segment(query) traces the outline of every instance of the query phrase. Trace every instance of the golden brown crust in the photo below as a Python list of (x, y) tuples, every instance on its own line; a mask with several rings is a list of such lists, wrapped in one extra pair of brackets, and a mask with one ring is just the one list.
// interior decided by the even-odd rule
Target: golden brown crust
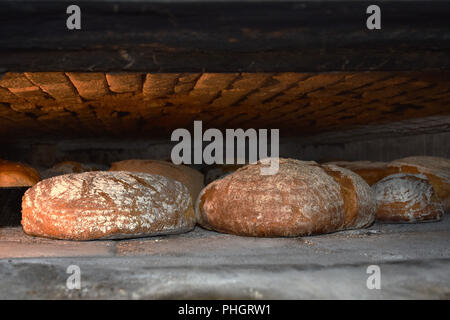
[(32, 186), (41, 180), (41, 178), (37, 170), (35, 169), (20, 163), (16, 163), (3, 160), (0, 164), (0, 187), (17, 187)]
[[(299, 236), (332, 232), (348, 227), (371, 224), (375, 215), (373, 208), (365, 213), (366, 217), (360, 220), (353, 216), (356, 205), (360, 209), (358, 193), (352, 195), (355, 199), (355, 205), (347, 204), (351, 213), (346, 215), (343, 193), (340, 183), (315, 162), (307, 162), (290, 159), (280, 159), (278, 173), (274, 175), (260, 175), (260, 162), (248, 165), (221, 179), (213, 182), (203, 189), (196, 203), (196, 213), (201, 225), (217, 231), (247, 236)], [(354, 185), (353, 177), (349, 177), (347, 183)], [(347, 172), (343, 172), (344, 180)]]
[(416, 156), (396, 160), (390, 163), (388, 167), (389, 174), (401, 173), (420, 174), (424, 174), (433, 187), (437, 195), (441, 200), (445, 212), (450, 212), (450, 159), (426, 156)]
[(188, 190), (184, 185), (172, 179), (158, 175), (127, 172), (97, 172), (62, 175), (42, 181), (27, 191), (23, 197), (22, 206), (22, 225), (25, 232), (32, 235), (59, 239), (80, 240), (129, 238), (182, 232), (189, 231), (195, 226), (196, 220)]
[(370, 186), (374, 184), (391, 173), (388, 170), (388, 163), (384, 162), (359, 161), (335, 161), (333, 162), (329, 162), (325, 164), (333, 164), (350, 170), (361, 176)]
[(196, 170), (187, 166), (181, 165), (176, 165), (166, 161), (152, 160), (136, 160), (126, 160), (112, 163), (110, 171), (123, 171), (140, 172), (165, 176), (176, 180), (184, 184), (190, 191), (193, 204), (195, 202), (200, 192), (204, 186), (204, 178), (203, 174)]
[(376, 205), (372, 190), (369, 185), (365, 182), (363, 178), (351, 170), (329, 164), (321, 166), (327, 173), (335, 178), (340, 185), (344, 203), (345, 221), (344, 226), (346, 229), (353, 228), (361, 228), (369, 226), (374, 222), (376, 214)]
[(384, 178), (373, 186), (376, 202), (377, 200), (377, 220), (385, 222), (397, 222), (410, 223), (440, 220), (444, 212), (442, 205), (432, 186), (427, 179), (425, 175), (419, 174), (404, 174), (394, 174)]

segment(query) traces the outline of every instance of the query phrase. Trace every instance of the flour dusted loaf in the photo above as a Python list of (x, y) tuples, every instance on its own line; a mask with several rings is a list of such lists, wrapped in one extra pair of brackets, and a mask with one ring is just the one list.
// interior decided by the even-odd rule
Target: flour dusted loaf
[(384, 162), (359, 161), (333, 161), (326, 164), (333, 164), (350, 170), (354, 172), (363, 178), (370, 186), (374, 184), (391, 173), (388, 170), (388, 163)]
[(444, 212), (442, 205), (432, 186), (428, 181), (426, 176), (422, 174), (394, 174), (384, 178), (372, 186), (377, 204), (377, 220), (385, 222), (395, 223), (396, 222), (409, 223), (440, 220)]
[(186, 232), (192, 229), (195, 225), (196, 221), (189, 193), (186, 187), (179, 182), (163, 176), (128, 172), (109, 172), (100, 171), (57, 176), (40, 182), (26, 192), (22, 201), (22, 224), (25, 234), (59, 239), (80, 240), (129, 238)]
[(196, 170), (187, 166), (181, 165), (176, 165), (166, 161), (152, 160), (139, 160), (126, 160), (112, 163), (110, 171), (123, 171), (140, 172), (160, 175), (174, 179), (184, 184), (190, 191), (193, 203), (195, 203), (198, 195), (204, 186), (204, 178), (203, 174)]
[(271, 175), (260, 175), (261, 162), (248, 165), (221, 179), (213, 182), (203, 189), (196, 202), (196, 212), (200, 225), (208, 229), (245, 236), (297, 236), (326, 233), (351, 228), (361, 228), (369, 225), (375, 220), (375, 209), (374, 202), (370, 188), (360, 177), (346, 169), (333, 166), (322, 167), (314, 162), (308, 162), (289, 159), (280, 159), (278, 173)]
[(11, 162), (4, 160), (0, 160), (0, 187), (24, 187), (31, 186), (35, 184), (40, 181), (40, 174), (35, 169), (20, 163)]
[(389, 164), (389, 170), (390, 174), (399, 173), (424, 174), (428, 179), (442, 203), (444, 207), (444, 211), (450, 213), (450, 159), (427, 156), (415, 156), (396, 160)]

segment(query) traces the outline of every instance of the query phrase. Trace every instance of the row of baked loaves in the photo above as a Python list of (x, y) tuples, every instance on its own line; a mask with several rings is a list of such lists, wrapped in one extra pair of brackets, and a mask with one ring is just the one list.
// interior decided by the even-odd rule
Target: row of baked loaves
[(31, 235), (62, 239), (80, 240), (126, 238), (185, 232), (191, 230), (197, 223), (208, 229), (247, 236), (299, 236), (332, 232), (340, 230), (368, 227), (376, 219), (392, 222), (436, 221), (442, 217), (444, 210), (440, 199), (436, 191), (436, 180), (443, 194), (448, 191), (450, 184), (446, 176), (449, 172), (448, 160), (436, 159), (446, 164), (438, 171), (435, 166), (425, 170), (419, 165), (416, 173), (403, 173), (401, 165), (398, 172), (393, 172), (370, 187), (362, 177), (351, 170), (332, 164), (321, 164), (290, 159), (280, 159), (279, 172), (274, 175), (260, 175), (260, 162), (245, 166), (203, 187), (203, 174), (187, 166), (177, 166), (169, 162), (150, 160), (130, 160), (114, 163), (108, 171), (95, 171), (55, 176), (37, 183), (25, 193), (22, 203), (22, 223), (24, 231)]

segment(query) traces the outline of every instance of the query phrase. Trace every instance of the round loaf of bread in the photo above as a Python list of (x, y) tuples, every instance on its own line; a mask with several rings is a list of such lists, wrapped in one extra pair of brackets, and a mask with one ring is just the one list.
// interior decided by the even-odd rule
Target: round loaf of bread
[[(91, 171), (101, 171), (102, 169), (100, 165), (89, 164), (85, 164), (74, 161), (65, 161), (58, 163), (51, 168), (46, 170), (42, 172), (42, 176), (44, 179), (54, 177), (60, 175), (75, 173), (81, 173)], [(107, 169), (108, 168), (102, 168)]]
[(41, 180), (39, 173), (35, 169), (20, 163), (16, 163), (7, 161), (0, 162), (0, 187), (23, 187), (32, 186)]
[(359, 161), (333, 161), (326, 164), (333, 164), (350, 170), (354, 172), (363, 178), (370, 186), (374, 184), (386, 176), (390, 174), (387, 170), (388, 164), (389, 163), (383, 162)]
[(129, 238), (186, 232), (194, 228), (196, 220), (188, 190), (182, 183), (166, 177), (142, 173), (122, 172), (109, 172), (100, 171), (77, 174), (67, 174), (44, 180), (27, 190), (22, 201), (22, 224), (24, 232), (30, 235), (59, 239), (80, 240)]
[(377, 220), (385, 222), (389, 222), (396, 223), (396, 222), (409, 223), (440, 220), (444, 212), (442, 205), (432, 186), (428, 181), (426, 176), (421, 174), (395, 174), (386, 177), (373, 186), (372, 185), (377, 203)]
[[(347, 228), (362, 227), (373, 222), (375, 214), (369, 188), (361, 179), (347, 170), (331, 166), (327, 170), (333, 172), (333, 176), (315, 162), (308, 162), (290, 159), (280, 159), (278, 172), (273, 175), (261, 175), (261, 162), (248, 165), (221, 179), (213, 182), (203, 189), (196, 202), (196, 212), (200, 225), (206, 228), (222, 232), (248, 236), (299, 236), (332, 232)], [(345, 180), (347, 189), (361, 185), (365, 186), (366, 190), (360, 193), (351, 193), (354, 202), (351, 206), (346, 203), (350, 197), (344, 196), (345, 188), (341, 187), (340, 180)], [(368, 211), (363, 203), (366, 195), (369, 199)]]
[(399, 173), (424, 174), (428, 179), (442, 203), (444, 207), (444, 212), (450, 212), (450, 159), (427, 156), (415, 156), (396, 160), (390, 163), (388, 167), (390, 174)]
[(122, 171), (141, 172), (151, 174), (156, 174), (171, 178), (184, 184), (190, 191), (193, 203), (195, 203), (198, 195), (204, 186), (204, 178), (203, 174), (196, 170), (187, 166), (174, 164), (166, 161), (152, 160), (125, 160), (113, 163), (112, 163), (110, 171)]
[(51, 168), (53, 170), (60, 172), (64, 174), (75, 173), (80, 173), (88, 171), (90, 171), (85, 168), (81, 163), (73, 161), (64, 161), (58, 163)]

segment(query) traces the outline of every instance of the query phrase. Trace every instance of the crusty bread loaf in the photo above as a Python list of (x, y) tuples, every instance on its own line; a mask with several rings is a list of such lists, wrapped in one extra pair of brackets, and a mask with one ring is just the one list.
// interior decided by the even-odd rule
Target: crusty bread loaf
[(0, 187), (18, 187), (31, 186), (35, 184), (41, 180), (40, 176), (37, 170), (35, 169), (20, 163), (10, 162), (5, 160), (0, 163)]
[(58, 163), (51, 168), (46, 170), (42, 172), (42, 176), (44, 179), (49, 178), (60, 175), (75, 173), (79, 173), (91, 171), (100, 171), (103, 169), (107, 169), (99, 165), (89, 164), (84, 164), (79, 162), (73, 161), (64, 161)]
[(372, 186), (377, 204), (377, 220), (385, 222), (407, 222), (411, 223), (415, 222), (440, 220), (443, 213), (443, 208), (439, 198), (424, 174), (394, 174), (384, 178)]
[(148, 236), (183, 232), (191, 230), (195, 225), (196, 221), (189, 193), (186, 187), (179, 182), (163, 176), (128, 172), (109, 172), (100, 171), (77, 174), (67, 174), (41, 181), (25, 193), (22, 203), (22, 225), (25, 233), (32, 235), (60, 239), (81, 240), (126, 238)]
[(74, 173), (80, 173), (85, 172), (91, 170), (86, 170), (82, 164), (78, 162), (72, 161), (65, 161), (58, 163), (51, 168), (52, 169), (61, 172), (65, 174)]
[(195, 203), (198, 195), (204, 186), (204, 178), (203, 174), (196, 170), (187, 166), (181, 165), (176, 165), (166, 161), (152, 160), (125, 160), (113, 163), (112, 163), (110, 171), (123, 171), (140, 172), (160, 175), (174, 179), (184, 184), (190, 191), (193, 203)]
[(389, 162), (388, 170), (390, 174), (399, 173), (424, 174), (428, 179), (443, 204), (445, 212), (450, 212), (450, 159), (427, 156), (416, 156), (396, 160), (390, 163)]
[(342, 195), (344, 199), (344, 206), (345, 218), (344, 229), (354, 228), (363, 228), (368, 226), (374, 222), (376, 211), (376, 205), (373, 193), (370, 187), (362, 177), (350, 170), (334, 165), (328, 164), (321, 167), (340, 184)]
[[(280, 159), (278, 173), (273, 175), (260, 175), (260, 162), (248, 165), (221, 179), (213, 182), (203, 189), (196, 202), (196, 212), (200, 225), (206, 228), (222, 232), (248, 236), (298, 236), (325, 233), (350, 228), (363, 227), (372, 223), (375, 217), (374, 203), (368, 185), (361, 179), (347, 170), (333, 166), (329, 166), (325, 169), (314, 162), (308, 162), (290, 159)], [(345, 196), (345, 189), (358, 188), (362, 186), (366, 190), (349, 192), (349, 196)], [(340, 180), (345, 180), (345, 187), (341, 186)], [(347, 205), (346, 201), (355, 201)], [(369, 204), (362, 203), (368, 199)], [(333, 176), (326, 172), (332, 172)]]
[(332, 164), (336, 165), (340, 167), (346, 168), (356, 173), (362, 177), (370, 186), (374, 184), (391, 173), (387, 171), (388, 163), (384, 162), (359, 161), (335, 161), (333, 162), (329, 162), (325, 164)]

